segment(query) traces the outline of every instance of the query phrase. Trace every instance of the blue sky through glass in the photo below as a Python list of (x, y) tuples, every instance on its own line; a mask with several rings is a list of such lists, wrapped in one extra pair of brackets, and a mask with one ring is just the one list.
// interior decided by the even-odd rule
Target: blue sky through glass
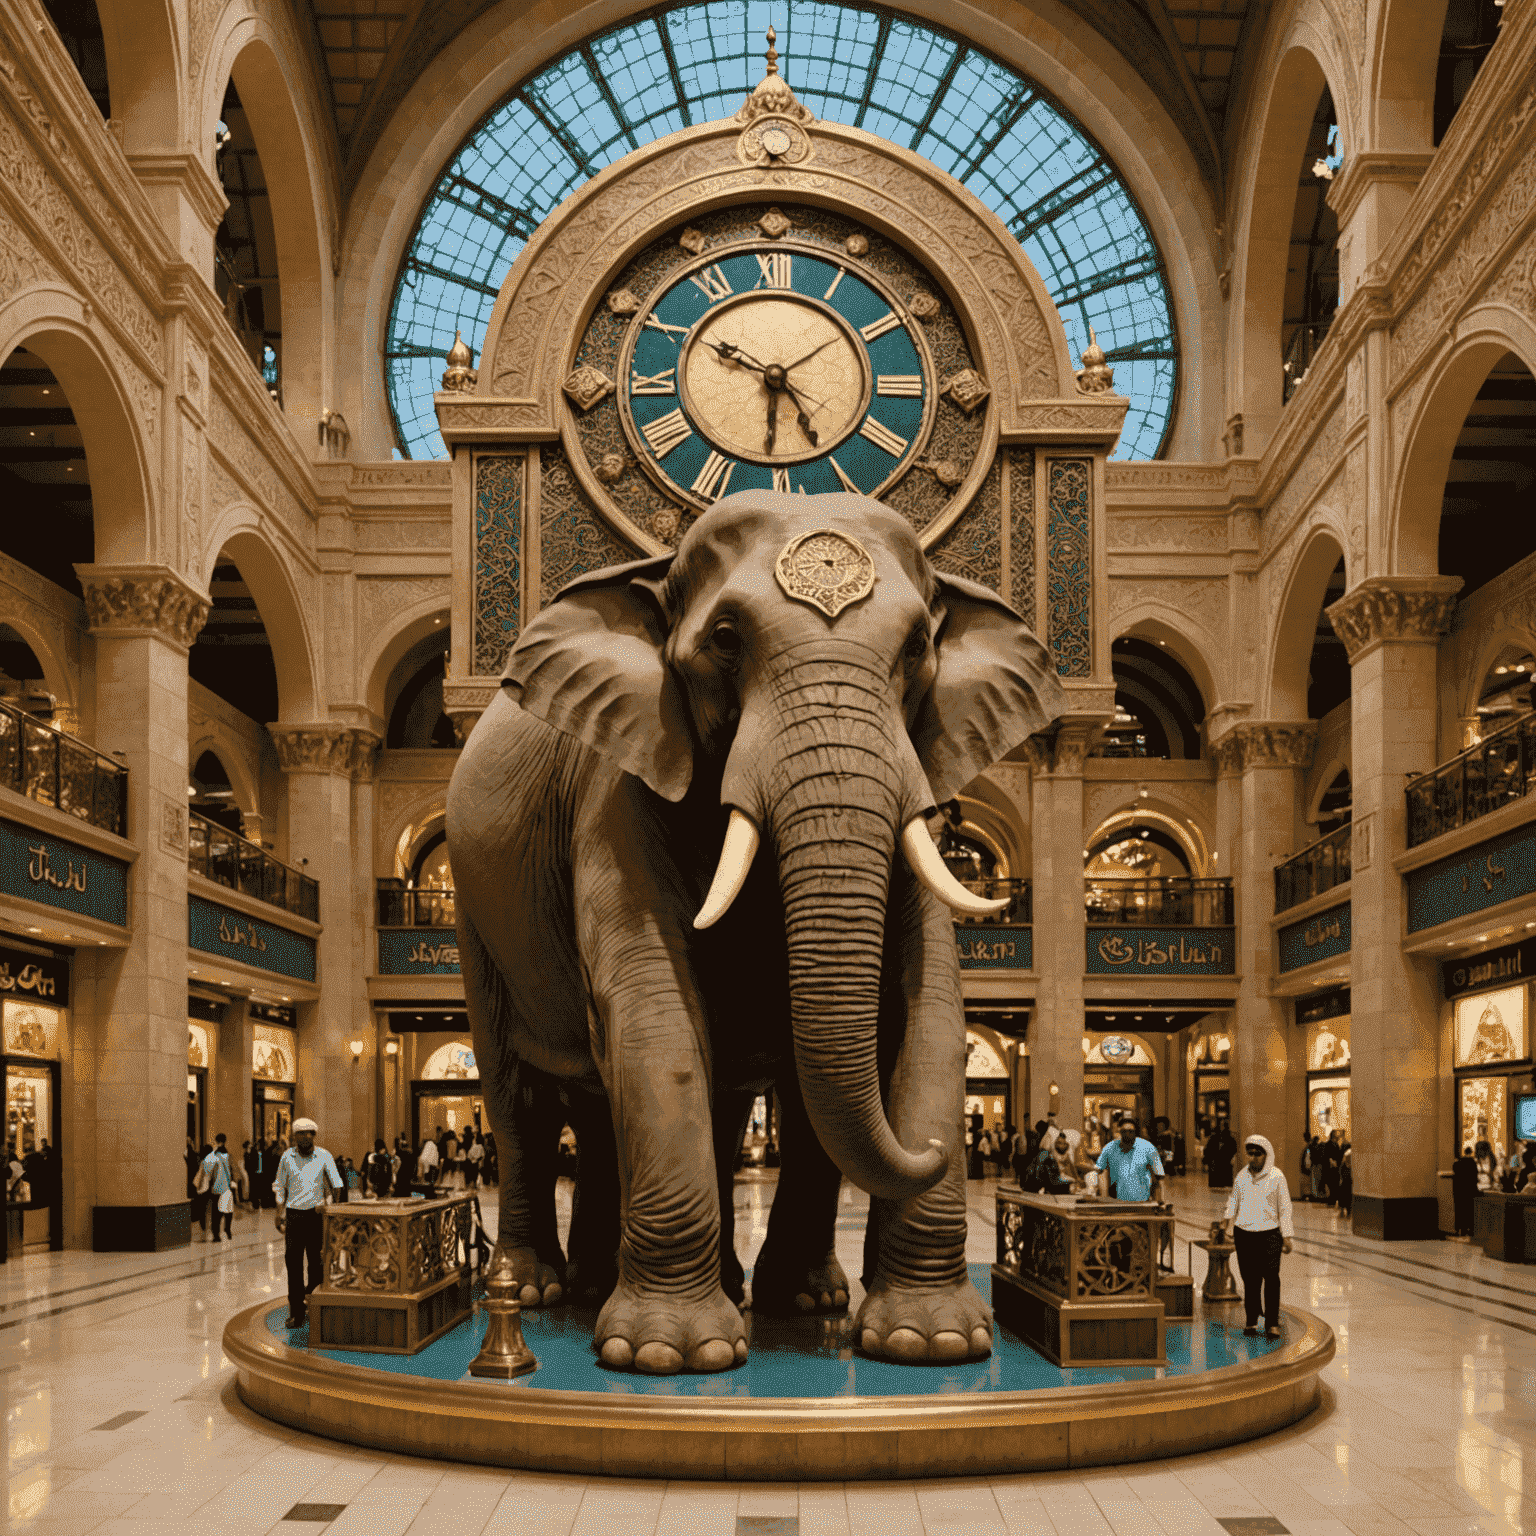
[(1116, 458), (1154, 458), (1168, 429), (1177, 386), (1178, 349), (1163, 262), (1137, 206), (1102, 150), (1036, 83), (958, 38), (893, 12), (811, 0), (770, 0), (714, 0), (644, 16), (587, 41), (529, 79), (481, 123), (442, 174), (409, 247), (392, 305), (385, 351), (388, 389), (401, 449), (411, 457), (441, 456), (431, 396), (457, 329), (478, 352), (499, 285), (534, 228), (588, 177), (637, 147), (682, 127), (730, 116), (763, 73), (763, 33), (773, 20), (784, 71), (800, 98), (818, 117), (863, 128), (922, 154), (969, 188), (1001, 218), (1019, 240), (1060, 310), (1074, 356), (1087, 344), (1091, 326), (1116, 369), (1115, 387), (1132, 399)]

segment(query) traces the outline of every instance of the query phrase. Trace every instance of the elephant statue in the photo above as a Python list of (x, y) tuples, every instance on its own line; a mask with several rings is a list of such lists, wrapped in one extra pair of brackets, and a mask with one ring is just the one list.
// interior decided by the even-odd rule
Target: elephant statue
[[(571, 1282), (603, 1296), (593, 1343), (604, 1365), (656, 1373), (721, 1370), (746, 1359), (740, 1270), (731, 1236), (731, 1166), (754, 1094), (773, 1083), (781, 1100), (780, 1179), (751, 1288), (757, 1311), (846, 1310), (850, 1289), (833, 1247), (842, 1175), (872, 1196), (856, 1342), (869, 1354), (906, 1361), (983, 1357), (991, 1351), (991, 1311), (967, 1278), (963, 1121), (965, 1028), (952, 909), (981, 916), (1002, 907), (965, 889), (944, 866), (924, 819), (982, 770), (1061, 715), (1064, 699), (1050, 655), (995, 592), (933, 568), (904, 518), (860, 495), (800, 496), (748, 490), (726, 497), (695, 521), (673, 554), (596, 572), (574, 581), (525, 628), (453, 774), (446, 811), (467, 1006), (500, 1161), (500, 1231), (491, 1270), (515, 1276), (525, 1304), (554, 1303)], [(551, 1168), (563, 1094), (584, 1149), (567, 1273), (555, 1238)]]

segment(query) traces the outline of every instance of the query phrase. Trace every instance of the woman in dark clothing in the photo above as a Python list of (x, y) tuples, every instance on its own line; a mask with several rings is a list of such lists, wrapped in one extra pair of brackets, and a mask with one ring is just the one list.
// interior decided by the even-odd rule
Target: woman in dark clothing
[(1473, 1228), (1473, 1207), (1478, 1185), (1478, 1169), (1470, 1146), (1464, 1146), (1461, 1155), (1453, 1161), (1451, 1172), (1455, 1229), (1457, 1236), (1470, 1236)]
[(1233, 1184), (1233, 1161), (1237, 1152), (1237, 1145), (1225, 1120), (1220, 1120), (1205, 1146), (1204, 1157), (1209, 1189), (1230, 1188)]

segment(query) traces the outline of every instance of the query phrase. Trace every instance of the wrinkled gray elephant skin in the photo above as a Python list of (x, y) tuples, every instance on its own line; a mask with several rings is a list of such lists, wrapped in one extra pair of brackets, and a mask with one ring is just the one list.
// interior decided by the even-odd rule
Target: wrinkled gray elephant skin
[[(579, 1124), (585, 1239), (572, 1226), (572, 1267), (608, 1288), (593, 1340), (604, 1364), (653, 1372), (725, 1369), (747, 1355), (729, 1228), (730, 1164), (753, 1093), (773, 1082), (780, 1092), (782, 1172), (752, 1289), (755, 1308), (812, 1311), (846, 1308), (849, 1286), (832, 1249), (841, 1175), (873, 1197), (866, 1294), (854, 1327), (863, 1350), (900, 1361), (979, 1357), (991, 1351), (991, 1311), (966, 1278), (963, 1130), (964, 1018), (951, 910), (966, 893), (949, 888), (920, 818), (1063, 710), (1049, 654), (994, 592), (933, 570), (905, 520), (864, 497), (741, 492), (701, 516), (673, 555), (591, 574), (570, 585), (527, 628), (510, 656), (501, 691), (474, 728), (449, 788), (447, 833), (455, 879), (467, 1004), (500, 1161), (500, 1239), (492, 1265), (512, 1268), (527, 1304), (558, 1300), (564, 1281), (549, 1196), (550, 1092), (561, 1084)], [(852, 557), (851, 573), (806, 564), (815, 549)], [(792, 558), (794, 541), (827, 529), (835, 535)]]

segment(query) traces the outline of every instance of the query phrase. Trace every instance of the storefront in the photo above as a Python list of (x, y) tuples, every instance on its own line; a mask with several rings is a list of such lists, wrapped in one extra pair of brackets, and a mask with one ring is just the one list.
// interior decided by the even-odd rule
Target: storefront
[(1137, 1118), (1143, 1136), (1150, 1136), (1154, 1114), (1155, 1063), (1146, 1043), (1138, 1037), (1117, 1032), (1094, 1032), (1083, 1035), (1084, 1073), (1083, 1125), (1092, 1150), (1102, 1146), (1113, 1120), (1128, 1114)]
[(419, 1149), (425, 1136), (450, 1131), (461, 1137), (464, 1130), (472, 1127), (479, 1135), (489, 1128), (485, 1113), (478, 1070), (472, 1045), (465, 1039), (455, 1039), (438, 1046), (420, 1065), (418, 1077), (412, 1081), (412, 1146)]
[(1336, 1129), (1344, 1142), (1351, 1140), (1350, 1022), (1351, 996), (1349, 988), (1336, 988), (1296, 999), (1296, 1022), (1304, 1032), (1307, 1088), (1306, 1134), (1327, 1140)]
[(1014, 1122), (1012, 1111), (1012, 1073), (997, 1040), (967, 1028), (966, 1037), (966, 1089), (965, 1112), (973, 1133), (978, 1124), (995, 1137)]
[(1226, 1121), (1230, 1127), (1231, 1112), (1230, 1069), (1231, 1040), (1225, 1030), (1200, 1034), (1189, 1045), (1189, 1064), (1192, 1080), (1192, 1099), (1194, 1110), (1194, 1135), (1201, 1148), (1220, 1122)]
[(297, 1032), (293, 1024), (293, 1009), (252, 1005), (252, 1116), (253, 1136), (265, 1142), (290, 1140), (295, 1108)]
[(1479, 1182), (1484, 1188), (1502, 1165), (1518, 1159), (1520, 1149), (1513, 1122), (1514, 1098), (1532, 1090), (1533, 1079), (1529, 1027), (1529, 975), (1536, 964), (1536, 941), (1527, 941), (1444, 963), (1442, 970), (1444, 992), (1449, 1006), (1454, 1100), (1452, 1110), (1455, 1153), (1469, 1147), (1479, 1162)]
[(0, 943), (0, 1039), (3, 1043), (5, 1093), (6, 1231), (3, 1257), (17, 1251), (63, 1248), (61, 1060), (69, 1000), (69, 962), (48, 951)]

